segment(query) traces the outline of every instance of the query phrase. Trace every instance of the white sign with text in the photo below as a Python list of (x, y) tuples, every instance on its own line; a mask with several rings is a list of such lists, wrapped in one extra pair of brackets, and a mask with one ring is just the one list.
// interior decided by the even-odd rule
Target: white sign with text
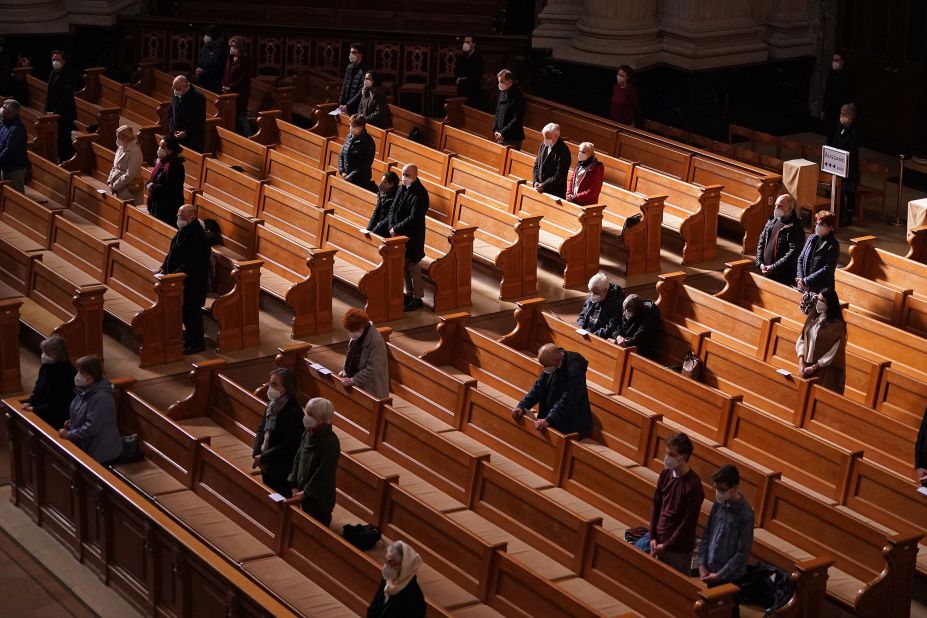
[(829, 173), (843, 178), (847, 177), (850, 153), (847, 151), (827, 146), (822, 146), (821, 171)]

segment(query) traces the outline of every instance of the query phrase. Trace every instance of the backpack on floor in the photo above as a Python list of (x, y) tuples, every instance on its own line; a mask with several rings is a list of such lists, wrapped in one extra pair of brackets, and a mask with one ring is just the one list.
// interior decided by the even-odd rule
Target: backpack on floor
[(764, 616), (772, 615), (776, 610), (787, 604), (794, 594), (794, 586), (787, 572), (770, 564), (760, 562), (755, 564), (748, 565), (746, 574), (738, 583), (741, 588), (738, 598), (740, 603), (762, 607), (765, 611)]

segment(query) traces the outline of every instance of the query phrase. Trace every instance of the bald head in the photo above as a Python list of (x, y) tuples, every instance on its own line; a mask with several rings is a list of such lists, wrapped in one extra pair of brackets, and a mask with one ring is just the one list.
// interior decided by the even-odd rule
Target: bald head
[(185, 204), (178, 209), (178, 218), (182, 219), (188, 223), (192, 221), (196, 218), (196, 209), (193, 205)]
[(416, 165), (412, 164), (406, 164), (402, 169), (402, 183), (407, 187), (416, 181), (418, 176), (418, 170)]
[(189, 81), (185, 76), (181, 75), (176, 77), (173, 81), (172, 85), (175, 95), (180, 95), (186, 92), (189, 87)]
[(545, 369), (553, 369), (559, 366), (563, 355), (563, 351), (559, 347), (551, 343), (542, 345), (538, 352), (538, 360)]
[(777, 214), (776, 216), (785, 217), (789, 216), (792, 212), (795, 206), (795, 200), (790, 194), (783, 194), (776, 199), (775, 206), (776, 209), (782, 209), (782, 215)]

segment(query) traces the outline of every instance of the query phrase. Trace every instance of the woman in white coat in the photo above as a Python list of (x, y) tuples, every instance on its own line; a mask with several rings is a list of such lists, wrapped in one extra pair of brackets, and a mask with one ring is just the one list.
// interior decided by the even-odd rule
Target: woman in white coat
[(140, 170), (143, 160), (143, 156), (132, 126), (122, 125), (117, 131), (117, 148), (112, 170), (108, 174), (107, 184), (114, 195), (120, 199), (127, 200), (135, 198), (134, 193), (141, 189), (142, 183), (140, 176)]
[(352, 308), (343, 317), (342, 324), (351, 337), (343, 369), (339, 375), (343, 385), (359, 388), (378, 398), (389, 397), (389, 376), (386, 344), (382, 337), (370, 320), (366, 312), (360, 309)]

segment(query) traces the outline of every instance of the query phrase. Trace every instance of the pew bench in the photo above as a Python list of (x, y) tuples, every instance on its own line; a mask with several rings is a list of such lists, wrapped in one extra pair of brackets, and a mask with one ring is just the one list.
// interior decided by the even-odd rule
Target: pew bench
[(132, 126), (138, 136), (145, 161), (153, 161), (156, 155), (157, 143), (153, 136), (157, 134), (163, 134), (167, 129), (168, 110), (170, 106), (170, 99), (164, 100), (155, 99), (128, 85), (119, 83), (104, 76), (99, 76), (100, 96), (99, 100), (93, 102), (103, 105), (121, 108), (120, 123)]
[(272, 77), (270, 82), (257, 77), (251, 80), (251, 87), (247, 110), (249, 118), (256, 118), (260, 112), (271, 110), (280, 110), (281, 118), (288, 121), (292, 119), (292, 107), (295, 96), (295, 86), (276, 83), (277, 79)]
[[(84, 70), (84, 89), (75, 92), (74, 98), (77, 114), (75, 122), (75, 127), (78, 131), (97, 134), (102, 143), (115, 148), (116, 132), (119, 126), (121, 109), (114, 106), (99, 105), (95, 102), (98, 98), (93, 82), (107, 70), (103, 67), (93, 67)], [(89, 91), (87, 85), (92, 84)]]
[(221, 203), (236, 209), (242, 213), (252, 217), (256, 216), (261, 190), (266, 181), (256, 179), (252, 176), (235, 170), (219, 160), (215, 159), (206, 159), (201, 186), (203, 195), (213, 201)]
[(446, 186), (450, 188), (463, 189), (468, 193), (489, 200), (489, 204), (496, 205), (501, 209), (508, 212), (517, 212), (516, 208), (519, 185), (524, 184), (523, 180), (488, 172), (483, 167), (459, 157), (451, 158)]
[(308, 206), (319, 210), (324, 203), (326, 186), (333, 174), (321, 171), (318, 165), (313, 165), (276, 150), (271, 150), (269, 154), (267, 179), (262, 197), (265, 201), (260, 207), (261, 216), (268, 224), (294, 234), (317, 234), (318, 227), (313, 215), (308, 212)]
[(48, 159), (31, 151), (28, 155), (32, 172), (29, 181), (26, 185), (26, 196), (33, 200), (54, 210), (58, 210), (68, 208), (71, 192), (71, 182), (76, 173), (65, 170)]
[(447, 125), (443, 131), (439, 145), (439, 150), (448, 153), (454, 153), (460, 158), (496, 173), (503, 174), (509, 147), (498, 144), (485, 138)]
[(654, 272), (660, 269), (661, 234), (666, 195), (645, 195), (628, 191), (618, 186), (606, 183), (602, 188), (598, 203), (604, 204), (602, 230), (606, 237), (612, 240), (624, 256), (624, 275), (628, 277), (643, 273)]
[(450, 161), (456, 155), (420, 144), (391, 131), (387, 136), (381, 159), (389, 163), (396, 163), (400, 166), (411, 163), (416, 165), (421, 176), (441, 185), (446, 183)]
[(29, 262), (32, 256), (48, 248), (56, 211), (40, 204), (13, 189), (9, 184), (0, 186), (0, 245), (8, 258), (0, 265), (0, 271), (9, 284), (14, 285), (21, 290), (25, 289), (28, 277)]
[(238, 166), (242, 168), (245, 174), (260, 181), (265, 178), (266, 162), (268, 147), (256, 141), (241, 136), (223, 127), (216, 127), (213, 146), (210, 150), (216, 159), (229, 167)]
[(20, 311), (24, 298), (21, 293), (4, 283), (0, 282), (0, 393), (14, 393), (22, 391), (19, 342), (20, 328)]
[[(927, 266), (875, 247), (875, 236), (863, 236), (851, 240), (850, 261), (843, 269), (838, 269), (838, 277), (852, 274), (860, 295), (868, 294), (877, 296), (871, 304), (849, 300), (853, 309), (870, 316), (887, 321), (897, 327), (917, 332), (923, 336), (925, 318), (922, 314), (923, 309), (925, 284), (927, 280)], [(845, 282), (838, 280), (838, 285)]]
[(263, 112), (258, 119), (258, 132), (250, 139), (266, 146), (273, 146), (271, 152), (275, 151), (300, 161), (312, 164), (319, 169), (331, 137), (326, 137), (302, 128), (283, 120), (274, 112)]
[(403, 108), (390, 104), (389, 106), (393, 122), (393, 132), (404, 137), (410, 137), (413, 130), (417, 130), (424, 143), (432, 148), (437, 149), (440, 143), (445, 124), (443, 120), (420, 115)]

